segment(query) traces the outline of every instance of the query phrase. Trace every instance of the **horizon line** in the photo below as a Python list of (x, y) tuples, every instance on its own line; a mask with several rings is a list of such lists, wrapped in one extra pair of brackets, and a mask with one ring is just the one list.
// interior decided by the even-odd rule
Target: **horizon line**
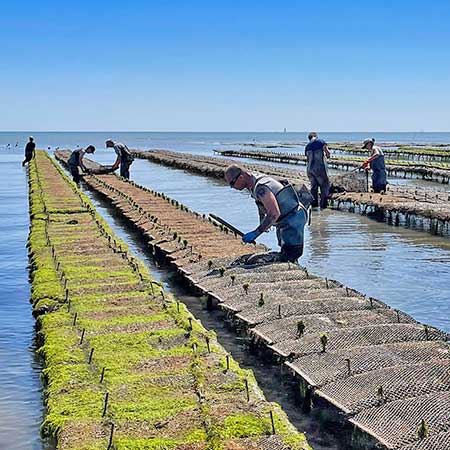
[(340, 131), (320, 130), (311, 130), (275, 131), (271, 130), (259, 131), (253, 131), (219, 130), (213, 131), (197, 130), (193, 131), (179, 130), (164, 131), (156, 130), (0, 130), (0, 133), (256, 133), (277, 133), (281, 134), (296, 133), (308, 133), (312, 131), (319, 133), (413, 133), (417, 134), (436, 133), (450, 133), (450, 130), (416, 131), (412, 130), (404, 131), (362, 130), (363, 131), (353, 130)]

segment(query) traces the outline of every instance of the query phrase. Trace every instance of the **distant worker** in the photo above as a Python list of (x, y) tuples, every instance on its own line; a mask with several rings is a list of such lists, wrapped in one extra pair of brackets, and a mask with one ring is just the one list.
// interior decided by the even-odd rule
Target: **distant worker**
[[(326, 142), (318, 137), (317, 133), (311, 132), (308, 136), (309, 143), (305, 146), (305, 154), (307, 158), (307, 174), (311, 184), (311, 194), (314, 199), (311, 206), (316, 207), (320, 205), (321, 208), (327, 208), (330, 188), (330, 184), (326, 166), (325, 155), (328, 159), (330, 155)], [(318, 192), (320, 186), (320, 203), (318, 197)]]
[(68, 165), (74, 181), (77, 185), (80, 181), (80, 177), (79, 168), (85, 173), (90, 173), (90, 170), (85, 167), (83, 159), (85, 153), (92, 154), (95, 152), (95, 148), (93, 145), (89, 145), (86, 149), (82, 149), (82, 148), (74, 150), (71, 154), (68, 160)]
[(296, 262), (303, 252), (304, 234), (304, 227), (307, 221), (307, 211), (300, 201), (294, 188), (288, 182), (284, 184), (268, 176), (252, 174), (237, 165), (230, 165), (225, 172), (224, 178), (230, 187), (240, 191), (244, 189), (249, 190), (252, 197), (255, 201), (258, 208), (260, 219), (260, 225), (253, 231), (246, 233), (241, 239), (246, 243), (254, 242), (263, 232), (267, 231), (274, 225), (276, 229), (278, 244), (281, 248), (281, 261)]
[(25, 166), (25, 164), (30, 162), (33, 158), (35, 154), (35, 144), (34, 139), (31, 135), (28, 140), (30, 141), (26, 144), (25, 151), (25, 158), (23, 162), (22, 161), (22, 166)]
[(120, 165), (120, 176), (125, 177), (123, 178), (129, 179), (130, 177), (129, 169), (134, 159), (130, 151), (126, 145), (121, 143), (117, 143), (110, 139), (106, 140), (106, 148), (114, 148), (117, 155), (117, 159), (111, 168), (112, 170), (116, 170)]
[(375, 193), (385, 192), (387, 183), (387, 175), (385, 165), (385, 161), (384, 154), (381, 148), (374, 145), (375, 141), (374, 137), (364, 140), (362, 148), (364, 149), (368, 149), (370, 153), (370, 157), (362, 164), (361, 168), (368, 171), (370, 167), (372, 170), (372, 188)]

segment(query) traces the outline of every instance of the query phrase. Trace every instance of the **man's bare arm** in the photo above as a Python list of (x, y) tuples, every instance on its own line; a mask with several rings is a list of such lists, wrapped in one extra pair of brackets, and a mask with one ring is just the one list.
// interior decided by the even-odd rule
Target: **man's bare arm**
[(259, 186), (256, 192), (256, 199), (262, 203), (266, 212), (266, 215), (263, 221), (255, 231), (259, 234), (261, 234), (266, 231), (277, 221), (281, 214), (279, 209), (278, 204), (274, 195), (269, 189), (263, 186)]

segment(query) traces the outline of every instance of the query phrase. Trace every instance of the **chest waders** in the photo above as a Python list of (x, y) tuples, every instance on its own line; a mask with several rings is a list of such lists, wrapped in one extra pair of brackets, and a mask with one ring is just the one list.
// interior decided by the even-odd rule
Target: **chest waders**
[(370, 164), (372, 171), (372, 186), (375, 193), (378, 193), (386, 190), (387, 178), (385, 164), (385, 159), (384, 154), (380, 154), (377, 158), (373, 160)]
[(124, 178), (129, 179), (130, 177), (129, 169), (134, 159), (129, 150), (126, 146), (122, 144), (120, 148), (120, 176)]
[[(322, 149), (306, 150), (305, 153), (307, 157), (307, 175), (311, 185), (311, 194), (314, 198), (312, 205), (316, 207), (320, 205), (321, 208), (326, 208), (328, 205), (328, 199), (330, 191), (330, 185), (324, 153), (322, 146)], [(320, 203), (319, 200), (319, 187), (320, 189)]]
[(296, 192), (292, 185), (287, 182), (281, 183), (270, 177), (264, 176), (257, 178), (251, 193), (259, 208), (263, 205), (256, 198), (256, 192), (259, 186), (263, 186), (270, 190), (275, 197), (280, 211), (280, 216), (275, 224), (278, 243), (281, 249), (281, 255), (283, 260), (292, 262), (296, 262), (303, 252), (304, 238), (304, 227), (308, 220), (308, 211), (299, 200)]
[(79, 169), (80, 164), (81, 150), (74, 150), (68, 160), (68, 166), (74, 182), (77, 184), (80, 182), (80, 178)]

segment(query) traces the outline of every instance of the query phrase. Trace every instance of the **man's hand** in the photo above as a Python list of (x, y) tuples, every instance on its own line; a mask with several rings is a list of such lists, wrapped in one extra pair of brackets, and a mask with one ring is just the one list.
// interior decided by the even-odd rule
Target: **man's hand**
[(361, 169), (365, 170), (369, 170), (370, 168), (370, 162), (368, 161), (363, 161), (365, 162), (361, 165)]
[(258, 233), (256, 231), (252, 231), (247, 233), (242, 236), (242, 241), (245, 243), (253, 243), (256, 239), (258, 237)]

